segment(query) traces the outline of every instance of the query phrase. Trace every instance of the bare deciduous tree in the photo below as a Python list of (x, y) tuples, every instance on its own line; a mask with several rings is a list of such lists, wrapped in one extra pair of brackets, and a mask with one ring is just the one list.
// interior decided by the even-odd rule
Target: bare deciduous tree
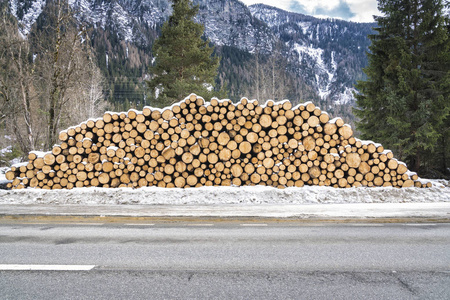
[(254, 89), (257, 99), (264, 99), (281, 100), (286, 98), (290, 86), (293, 86), (294, 84), (287, 74), (287, 68), (286, 63), (283, 59), (282, 54), (282, 49), (280, 45), (276, 45), (270, 54), (263, 55), (257, 50), (254, 55), (255, 64), (254, 85)]
[(40, 54), (37, 59), (39, 60), (42, 79), (45, 83), (46, 88), (43, 94), (43, 98), (46, 108), (47, 130), (44, 148), (49, 149), (56, 143), (59, 128), (65, 106), (72, 101), (69, 91), (81, 81), (81, 71), (84, 67), (83, 55), (85, 55), (82, 42), (86, 35), (86, 30), (83, 28), (77, 28), (74, 24), (73, 14), (67, 0), (55, 0), (47, 2), (46, 12), (48, 17), (48, 23), (38, 32), (39, 39), (37, 46)]
[(104, 80), (100, 70), (92, 59), (90, 58), (81, 75), (82, 79), (76, 87), (69, 90), (68, 93), (71, 101), (62, 109), (67, 112), (71, 111), (73, 113), (66, 113), (67, 119), (65, 123), (72, 124), (78, 124), (84, 121), (88, 118), (98, 117), (102, 115), (107, 106), (107, 103), (104, 98), (104, 94), (103, 90)]
[(62, 129), (91, 117), (98, 116), (105, 106), (102, 89), (103, 81), (99, 68), (94, 61), (88, 38), (87, 32), (84, 27), (77, 25), (67, 0), (48, 1), (44, 10), (45, 17), (40, 23), (33, 26), (28, 36), (24, 37), (19, 34), (17, 23), (8, 10), (8, 6), (2, 6), (0, 30), (0, 110), (0, 120), (5, 119), (10, 129), (23, 152), (27, 154), (30, 150), (39, 149), (48, 150), (57, 142), (58, 132)]
[(32, 113), (35, 108), (33, 106), (36, 95), (32, 85), (34, 73), (34, 64), (30, 49), (28, 42), (19, 35), (16, 24), (7, 11), (7, 6), (3, 6), (1, 12), (0, 37), (1, 41), (0, 52), (0, 62), (2, 69), (0, 76), (0, 95), (2, 99), (2, 109), (1, 118), (9, 120), (8, 124), (14, 133), (22, 151), (27, 152), (34, 149), (36, 145), (36, 137)]

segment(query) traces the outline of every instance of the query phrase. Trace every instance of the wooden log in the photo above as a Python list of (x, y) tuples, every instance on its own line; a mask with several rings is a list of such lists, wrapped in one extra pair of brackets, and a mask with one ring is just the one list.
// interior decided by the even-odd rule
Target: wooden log
[(391, 160), (388, 160), (387, 167), (391, 170), (397, 170), (398, 165), (399, 165), (397, 160), (393, 159), (389, 159)]
[(194, 159), (193, 155), (189, 152), (185, 152), (185, 154), (184, 152), (181, 158), (182, 160), (185, 164), (190, 164), (193, 160)]
[(262, 165), (267, 169), (271, 169), (275, 164), (275, 162), (273, 158), (271, 157), (267, 157), (262, 161)]
[(308, 136), (303, 139), (302, 143), (306, 151), (310, 151), (314, 149), (316, 145), (315, 140), (312, 136)]
[(62, 152), (62, 148), (60, 146), (56, 145), (55, 144), (52, 148), (52, 150), (51, 150), (53, 155), (56, 157), (58, 155)]
[(65, 130), (63, 131), (61, 131), (58, 136), (59, 140), (63, 142), (68, 140), (69, 136), (67, 131)]
[(320, 168), (316, 166), (312, 166), (314, 167), (309, 168), (308, 173), (311, 178), (318, 178), (321, 174)]
[(363, 175), (367, 174), (370, 170), (371, 169), (369, 164), (365, 162), (361, 162), (358, 168), (358, 171)]
[(254, 184), (256, 184), (260, 183), (261, 179), (261, 176), (257, 173), (253, 173), (250, 177), (250, 181)]
[(328, 113), (324, 112), (321, 112), (319, 117), (320, 123), (325, 124), (329, 121), (330, 118), (329, 117)]
[(31, 151), (28, 155), (28, 159), (29, 161), (33, 161), (37, 158), (37, 154), (36, 153), (32, 151), (32, 153)]
[(36, 158), (33, 162), (33, 166), (37, 169), (42, 169), (42, 168), (45, 164), (44, 159), (41, 157)]
[(318, 157), (318, 153), (316, 151), (312, 150), (313, 151), (309, 151), (307, 155), (310, 162), (311, 161), (315, 161)]
[[(346, 161), (347, 165), (351, 168), (358, 168), (361, 163), (361, 158), (359, 154), (357, 153), (348, 153), (346, 156)], [(342, 128), (344, 128), (343, 126)]]
[(194, 175), (189, 175), (186, 179), (186, 185), (193, 187), (195, 187), (198, 181), (198, 178)]
[(217, 141), (219, 145), (226, 146), (230, 140), (230, 137), (227, 132), (221, 132), (217, 138)]
[(181, 188), (185, 187), (186, 183), (186, 179), (185, 178), (180, 176), (180, 177), (175, 178), (174, 183), (176, 187)]
[[(163, 156), (165, 160), (170, 160), (170, 159), (175, 157), (175, 150), (169, 146), (162, 151), (162, 156)], [(138, 157), (143, 157), (143, 155), (141, 156), (135, 155)], [(143, 149), (145, 148), (141, 148), (139, 149)]]
[(401, 174), (399, 175), (405, 174), (408, 170), (406, 165), (402, 163), (399, 163), (397, 168), (396, 170), (397, 174)]
[(83, 171), (81, 171), (77, 173), (76, 176), (76, 177), (78, 181), (82, 181), (84, 182), (87, 178), (87, 173)]
[(110, 179), (109, 174), (106, 172), (104, 172), (100, 174), (99, 173), (98, 180), (100, 184), (105, 184), (109, 183)]
[(371, 183), (374, 179), (375, 177), (373, 173), (369, 172), (364, 175), (364, 179), (369, 183)]
[(210, 152), (212, 153), (209, 153), (207, 157), (208, 157), (208, 161), (210, 164), (214, 164), (218, 162), (219, 158), (215, 152)]
[(228, 148), (223, 148), (219, 153), (219, 159), (223, 161), (229, 161), (231, 159), (232, 155), (232, 153), (230, 149)]
[(259, 123), (263, 128), (267, 128), (271, 126), (272, 124), (272, 117), (270, 115), (264, 114), (262, 115), (261, 115), (259, 119)]
[(307, 120), (308, 125), (313, 128), (319, 125), (320, 121), (318, 117), (313, 115), (314, 116), (310, 116)]
[(239, 144), (239, 150), (242, 154), (246, 154), (251, 152), (252, 148), (251, 144), (247, 141), (244, 141)]
[(338, 186), (342, 188), (343, 188), (347, 187), (348, 183), (347, 179), (345, 178), (340, 178), (338, 181)]
[(384, 181), (382, 177), (377, 176), (377, 177), (374, 178), (373, 182), (375, 186), (382, 186), (384, 183)]
[(88, 162), (92, 163), (93, 164), (97, 164), (95, 163), (99, 162), (100, 157), (99, 153), (90, 153), (88, 156)]
[(338, 131), (340, 135), (341, 136), (345, 139), (349, 139), (353, 134), (353, 132), (350, 126), (341, 126)]
[(367, 145), (367, 152), (370, 154), (372, 154), (376, 152), (377, 147), (372, 143), (371, 143)]
[(336, 169), (334, 172), (334, 177), (338, 179), (343, 178), (344, 178), (345, 173), (344, 172), (342, 169)]
[(337, 127), (335, 123), (326, 123), (324, 126), (324, 133), (331, 136), (337, 132)]
[(235, 164), (231, 166), (230, 170), (233, 177), (237, 177), (236, 178), (241, 176), (244, 170), (243, 169), (241, 165), (239, 164)]
[(406, 188), (407, 187), (414, 187), (414, 181), (410, 179), (409, 179), (405, 181), (404, 181), (402, 185), (402, 187)]
[(250, 132), (246, 135), (246, 139), (248, 142), (253, 144), (257, 142), (259, 137), (257, 133), (255, 132)]
[(11, 171), (7, 171), (5, 174), (6, 179), (9, 180), (13, 180), (16, 176), (15, 172), (10, 170)]
[(106, 173), (108, 173), (112, 171), (113, 171), (114, 167), (113, 163), (108, 161), (103, 163), (102, 164), (102, 171)]

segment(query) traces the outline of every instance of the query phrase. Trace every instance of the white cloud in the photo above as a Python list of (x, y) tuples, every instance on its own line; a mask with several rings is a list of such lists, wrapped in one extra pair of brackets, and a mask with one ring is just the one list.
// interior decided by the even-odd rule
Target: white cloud
[(356, 16), (350, 19), (350, 21), (359, 22), (374, 22), (373, 16), (376, 15), (381, 15), (381, 14), (378, 10), (377, 5), (377, 1), (375, 0), (345, 0), (348, 4), (351, 9), (351, 10)]
[[(294, 6), (301, 7), (304, 9), (304, 13), (318, 17), (336, 17), (336, 11), (341, 5), (346, 3), (351, 13), (355, 15), (351, 17), (341, 16), (340, 18), (356, 22), (374, 22), (373, 15), (381, 15), (377, 8), (377, 0), (300, 0), (242, 0), (246, 5), (250, 5), (260, 3), (280, 8), (291, 12)], [(325, 15), (328, 10), (331, 15)], [(334, 11), (334, 15), (330, 13)]]
[(314, 13), (318, 10), (317, 9), (331, 10), (339, 6), (340, 1), (338, 0), (316, 1), (318, 0), (305, 0), (297, 1), (299, 0), (295, 1), (297, 2), (304, 7), (309, 13), (316, 14)]

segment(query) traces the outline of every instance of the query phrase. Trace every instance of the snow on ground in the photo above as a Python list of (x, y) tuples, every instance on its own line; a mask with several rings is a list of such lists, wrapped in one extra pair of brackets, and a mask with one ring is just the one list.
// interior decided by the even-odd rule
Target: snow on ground
[(0, 182), (5, 181), (6, 179), (5, 175), (7, 170), (9, 170), (9, 167), (0, 167)]
[(14, 190), (0, 190), (0, 204), (22, 205), (41, 204), (68, 204), (91, 205), (114, 205), (118, 204), (135, 205), (206, 205), (229, 204), (265, 204), (272, 205), (283, 204), (333, 204), (356, 203), (413, 203), (450, 202), (450, 188), (447, 181), (442, 181), (431, 188), (404, 188), (400, 189), (391, 187), (369, 188), (359, 188), (339, 189), (330, 187), (310, 186), (299, 188), (292, 188), (280, 189), (262, 186), (228, 187), (206, 187), (182, 189), (171, 188), (146, 187), (137, 189), (127, 188), (78, 188), (70, 190), (44, 190), (36, 189)]

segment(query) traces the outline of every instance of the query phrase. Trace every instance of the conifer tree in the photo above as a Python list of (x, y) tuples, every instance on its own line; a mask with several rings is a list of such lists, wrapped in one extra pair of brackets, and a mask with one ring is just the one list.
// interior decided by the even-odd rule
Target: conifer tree
[(425, 172), (427, 168), (445, 172), (446, 159), (441, 147), (445, 144), (449, 145), (448, 134), (445, 127), (448, 122), (450, 106), (450, 43), (448, 28), (448, 19), (443, 14), (443, 0), (379, 0), (379, 10), (385, 15), (376, 17), (378, 34), (369, 36), (372, 42), (368, 56), (369, 64), (365, 71), (368, 80), (358, 82), (356, 87), (359, 91), (355, 113), (360, 119), (358, 126), (363, 138), (378, 141), (397, 152), (396, 156), (405, 161), (416, 171)]
[(209, 41), (202, 39), (204, 30), (204, 26), (194, 21), (199, 8), (198, 6), (193, 6), (191, 0), (173, 0), (173, 13), (163, 25), (160, 37), (155, 42), (153, 49), (153, 53), (156, 59), (155, 64), (151, 69), (153, 77), (148, 83), (151, 90), (155, 92), (155, 98), (152, 105), (162, 107), (182, 99), (191, 93), (195, 93), (207, 99), (213, 96), (214, 81), (216, 76), (219, 65), (219, 58), (212, 55), (215, 48), (209, 46)]

